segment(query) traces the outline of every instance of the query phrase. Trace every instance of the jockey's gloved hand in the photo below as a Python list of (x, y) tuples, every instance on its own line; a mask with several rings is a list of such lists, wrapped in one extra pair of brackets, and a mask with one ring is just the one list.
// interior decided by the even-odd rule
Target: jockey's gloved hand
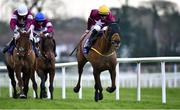
[(18, 30), (16, 29), (13, 30), (14, 33), (18, 33)]
[(47, 32), (48, 29), (45, 27), (42, 31), (43, 33)]
[(51, 34), (47, 33), (43, 35), (45, 35), (45, 37), (49, 37), (50, 35)]
[(87, 33), (90, 31), (88, 30), (84, 31)]

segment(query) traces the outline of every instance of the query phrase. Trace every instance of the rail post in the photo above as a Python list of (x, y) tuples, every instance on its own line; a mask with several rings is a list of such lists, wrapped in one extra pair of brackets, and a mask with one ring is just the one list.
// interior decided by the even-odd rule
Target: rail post
[(119, 63), (117, 63), (116, 68), (116, 100), (119, 100), (120, 98), (120, 96), (119, 93), (120, 95), (119, 91), (119, 87), (120, 89), (119, 84)]
[(165, 61), (161, 62), (161, 66), (162, 80), (162, 103), (164, 103), (165, 105), (166, 101), (166, 83), (165, 70), (165, 62), (163, 62)]
[(62, 69), (62, 99), (65, 99), (66, 97), (66, 90), (65, 77), (65, 66), (63, 66)]
[(137, 66), (137, 101), (140, 101), (141, 99), (141, 82), (140, 84), (141, 76), (140, 78), (141, 70), (141, 63), (138, 63)]

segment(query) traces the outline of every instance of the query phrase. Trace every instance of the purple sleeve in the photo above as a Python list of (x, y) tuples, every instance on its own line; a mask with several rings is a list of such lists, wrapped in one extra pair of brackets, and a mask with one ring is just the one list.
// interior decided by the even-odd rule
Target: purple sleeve
[(92, 18), (89, 17), (88, 20), (87, 26), (87, 30), (91, 30), (90, 29), (92, 25), (92, 21), (93, 22)]
[(51, 26), (49, 26), (47, 31), (48, 33), (52, 33), (53, 31), (53, 27)]
[(47, 30), (48, 33), (52, 33), (54, 31), (52, 23), (50, 21), (46, 20), (46, 24)]
[(115, 22), (115, 18), (110, 11), (108, 18), (109, 18), (109, 22)]
[(28, 13), (26, 21), (26, 27), (25, 25), (26, 30), (30, 30), (29, 29), (33, 21), (33, 16), (31, 12), (29, 10)]
[(13, 32), (15, 28), (16, 26), (16, 22), (18, 22), (14, 19), (11, 19), (10, 22), (10, 28)]
[(90, 15), (88, 19), (87, 30), (90, 30), (92, 25), (93, 25), (94, 20), (93, 20), (96, 15), (97, 15), (98, 11), (99, 10), (94, 9), (93, 11), (92, 9)]
[(10, 28), (13, 32), (15, 28), (17, 23), (17, 15), (16, 11), (14, 11), (11, 17), (10, 22)]

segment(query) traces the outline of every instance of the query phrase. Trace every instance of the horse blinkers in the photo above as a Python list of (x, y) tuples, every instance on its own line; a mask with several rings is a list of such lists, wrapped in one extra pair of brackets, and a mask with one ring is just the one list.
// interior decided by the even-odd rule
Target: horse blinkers
[(117, 50), (119, 48), (121, 43), (120, 42), (120, 37), (118, 33), (114, 33), (111, 38), (111, 43)]
[(118, 23), (112, 23), (108, 26), (107, 31), (107, 33), (108, 39), (115, 48), (118, 49), (120, 46), (120, 40), (119, 27), (117, 24)]
[[(24, 48), (24, 47), (19, 45), (18, 42), (22, 42), (18, 40), (23, 40), (19, 38), (24, 37), (25, 37), (29, 39), (29, 36), (30, 32), (27, 32), (29, 33), (19, 31), (20, 33), (20, 37), (16, 39), (15, 44), (16, 44), (16, 48), (15, 48), (17, 51), (17, 53), (16, 53), (19, 57), (23, 57), (30, 54), (30, 53), (29, 49)], [(29, 44), (25, 44), (27, 45)], [(30, 46), (28, 46), (28, 47), (29, 47)]]

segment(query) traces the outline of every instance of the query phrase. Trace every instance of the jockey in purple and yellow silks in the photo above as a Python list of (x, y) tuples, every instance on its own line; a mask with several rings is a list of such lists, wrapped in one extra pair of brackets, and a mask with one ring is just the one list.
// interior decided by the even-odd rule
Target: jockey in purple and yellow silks
[(104, 30), (106, 29), (109, 24), (109, 23), (114, 22), (115, 22), (115, 18), (112, 14), (110, 10), (106, 5), (103, 5), (98, 8), (100, 9), (95, 9), (91, 10), (91, 11), (90, 15), (88, 19), (87, 28), (86, 32), (92, 31), (92, 33), (89, 39), (88, 43), (85, 47), (83, 51), (85, 54), (89, 54), (88, 53), (93, 43), (97, 38), (98, 34), (99, 31)]
[(16, 39), (20, 36), (19, 35), (18, 29), (23, 29), (24, 31), (28, 31), (32, 22), (33, 18), (33, 16), (30, 10), (28, 10), (27, 6), (23, 4), (19, 6), (13, 13), (11, 17), (10, 24), (10, 28), (14, 33), (13, 38), (8, 44), (7, 45), (3, 50), (3, 54), (4, 53), (12, 46), (15, 45), (14, 41), (13, 39)]
[[(35, 39), (35, 43), (38, 43), (40, 40), (41, 35), (44, 34), (45, 37), (53, 37), (54, 31), (52, 23), (48, 20), (42, 12), (38, 12), (35, 16), (35, 17), (32, 23), (31, 28), (33, 32), (33, 36)], [(55, 57), (56, 55), (56, 47), (55, 45), (54, 49)]]

